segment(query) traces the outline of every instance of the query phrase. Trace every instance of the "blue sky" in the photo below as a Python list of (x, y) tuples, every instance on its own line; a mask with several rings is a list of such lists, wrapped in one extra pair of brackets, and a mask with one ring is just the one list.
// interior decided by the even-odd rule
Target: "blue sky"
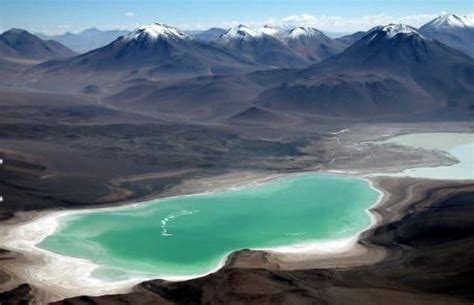
[(384, 0), (328, 0), (324, 1), (296, 0), (277, 1), (267, 0), (252, 1), (246, 0), (203, 0), (199, 1), (179, 0), (114, 0), (0, 0), (0, 31), (14, 27), (27, 29), (33, 32), (60, 33), (67, 31), (76, 32), (89, 27), (104, 29), (124, 28), (131, 29), (138, 25), (156, 22), (168, 23), (183, 29), (202, 29), (214, 26), (227, 27), (238, 23), (257, 24), (307, 23), (327, 31), (348, 32), (363, 30), (375, 25), (392, 22), (404, 22), (417, 26), (443, 12), (447, 12), (465, 15), (474, 13), (474, 0)]

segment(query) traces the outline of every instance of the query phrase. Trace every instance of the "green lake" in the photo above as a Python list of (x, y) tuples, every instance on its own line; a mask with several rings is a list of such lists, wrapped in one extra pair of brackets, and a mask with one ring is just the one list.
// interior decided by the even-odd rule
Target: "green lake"
[(353, 177), (324, 174), (304, 174), (275, 179), (263, 184), (232, 190), (213, 193), (159, 199), (132, 206), (73, 213), (60, 217), (58, 229), (39, 243), (37, 247), (62, 255), (86, 259), (98, 265), (92, 277), (107, 280), (120, 280), (132, 277), (147, 277), (168, 278), (204, 274), (218, 267), (230, 252), (246, 248), (258, 249), (327, 241), (352, 237), (371, 223), (366, 210), (376, 202), (380, 194), (369, 185), (368, 181)]

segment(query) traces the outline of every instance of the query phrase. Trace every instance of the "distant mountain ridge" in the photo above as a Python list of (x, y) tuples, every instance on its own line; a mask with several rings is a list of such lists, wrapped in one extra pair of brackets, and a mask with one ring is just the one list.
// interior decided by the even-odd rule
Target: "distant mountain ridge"
[[(24, 81), (28, 86), (45, 89), (53, 88), (102, 96), (102, 102), (130, 110), (184, 117), (190, 115), (206, 120), (227, 120), (249, 124), (254, 120), (276, 119), (290, 123), (294, 118), (304, 115), (362, 117), (384, 115), (396, 115), (441, 112), (448, 110), (469, 112), (474, 109), (474, 60), (464, 53), (427, 36), (411, 26), (400, 24), (377, 26), (366, 32), (360, 32), (340, 40), (329, 39), (326, 43), (324, 34), (316, 29), (301, 27), (286, 29), (271, 27), (253, 28), (242, 25), (232, 28), (221, 34), (216, 42), (206, 42), (174, 27), (156, 23), (141, 27), (103, 47), (69, 59), (47, 62), (29, 69)], [(309, 53), (330, 48), (334, 42), (339, 49), (323, 58), (320, 53)], [(361, 37), (349, 45), (357, 36)], [(325, 47), (318, 49), (323, 42)]]
[(123, 36), (129, 33), (129, 31), (123, 30), (111, 30), (105, 31), (99, 30), (95, 28), (90, 28), (77, 33), (67, 32), (63, 34), (59, 35), (54, 35), (52, 36), (39, 33), (37, 34), (40, 38), (45, 39), (58, 41), (73, 50), (77, 52), (82, 53), (104, 46), (109, 43), (121, 36)]
[(105, 46), (67, 60), (50, 62), (38, 66), (31, 70), (30, 73), (47, 74), (48, 78), (40, 78), (40, 81), (62, 82), (65, 75), (74, 76), (75, 84), (65, 83), (65, 87), (87, 82), (91, 83), (116, 81), (129, 78), (164, 79), (187, 77), (194, 77), (204, 75), (241, 73), (255, 70), (260, 67), (238, 55), (198, 40), (174, 27), (158, 23), (149, 25), (141, 26), (128, 34), (119, 38)]

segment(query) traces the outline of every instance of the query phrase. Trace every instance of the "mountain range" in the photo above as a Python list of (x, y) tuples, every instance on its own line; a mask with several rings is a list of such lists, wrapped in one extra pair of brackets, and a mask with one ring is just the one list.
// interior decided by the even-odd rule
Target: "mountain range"
[(254, 122), (258, 119), (279, 120), (283, 124), (308, 115), (338, 117), (368, 117), (384, 115), (414, 115), (418, 113), (452, 111), (470, 112), (474, 107), (474, 60), (468, 56), (435, 40), (425, 37), (415, 29), (404, 25), (389, 25), (375, 28), (341, 53), (319, 63), (300, 69), (289, 69), (265, 70), (242, 75), (203, 77), (171, 83), (143, 81), (138, 80), (122, 87), (119, 92), (105, 99), (110, 103), (131, 110), (152, 113), (176, 113), (206, 120), (229, 120), (233, 122)]
[[(257, 31), (242, 25), (230, 29), (224, 33), (214, 42), (208, 42), (198, 39), (174, 27), (157, 23), (152, 25), (142, 26), (105, 46), (70, 59), (47, 62), (31, 70), (29, 79), (35, 79), (36, 85), (41, 84), (55, 86), (59, 83), (63, 84), (62, 88), (67, 90), (71, 84), (88, 86), (90, 82), (101, 83), (134, 78), (155, 79), (173, 79), (185, 77), (232, 74), (279, 68), (302, 68), (335, 54), (344, 48), (343, 44), (329, 38), (319, 31), (309, 28), (297, 28), (287, 31), (266, 27)], [(44, 73), (48, 77), (41, 77)]]
[[(420, 29), (400, 24), (382, 26), (336, 39), (329, 38), (317, 29), (306, 27), (284, 29), (267, 26), (258, 28), (239, 25), (225, 31), (214, 29), (199, 39), (174, 27), (158, 23), (140, 27), (104, 46), (74, 57), (51, 60), (32, 67), (20, 75), (22, 83), (35, 89), (85, 93), (93, 95), (110, 105), (136, 112), (172, 115), (177, 117), (218, 121), (227, 120), (242, 122), (268, 118), (294, 123), (295, 118), (307, 115), (330, 116), (360, 116), (413, 114), (448, 110), (457, 111), (471, 111), (474, 107), (474, 59), (462, 52), (461, 46), (472, 44), (472, 37), (466, 34), (472, 29), (467, 21), (457, 22), (456, 15), (438, 17)], [(434, 35), (447, 27), (465, 43), (455, 46)]]
[(418, 111), (453, 108), (470, 110), (473, 105), (474, 87), (474, 61), (466, 55), (439, 42), (425, 37), (412, 27), (401, 25), (389, 25), (373, 29), (343, 52), (321, 63), (285, 76), (285, 80), (278, 86), (267, 90), (257, 97), (256, 104), (270, 108), (284, 111), (311, 112), (329, 115), (370, 115), (384, 113), (404, 113)]
[[(306, 40), (310, 40), (309, 44), (310, 48), (304, 48), (315, 52), (311, 46), (316, 44), (316, 54), (310, 57), (311, 60), (318, 61), (335, 54), (342, 47), (347, 47), (362, 37), (366, 32), (362, 31), (336, 38), (333, 35), (329, 36), (316, 29), (308, 27), (280, 28), (274, 28), (266, 26), (262, 28), (254, 27), (251, 30), (255, 32), (262, 32), (281, 40), (292, 48), (295, 48), (290, 38), (291, 36), (285, 38), (290, 32), (297, 33), (304, 36)], [(445, 44), (462, 51), (472, 56), (474, 47), (468, 42), (472, 41), (474, 22), (472, 17), (460, 16), (452, 14), (444, 14), (423, 25), (419, 30), (425, 36), (431, 38), (436, 39)], [(77, 33), (73, 33), (67, 32), (63, 34), (50, 36), (40, 33), (35, 34), (43, 40), (55, 40), (77, 52), (82, 53), (104, 46), (109, 43), (122, 36), (126, 35), (130, 31), (122, 30), (114, 30), (104, 31), (94, 28), (90, 28)], [(206, 30), (196, 30), (184, 31), (189, 35), (198, 40), (205, 42), (215, 42), (219, 40), (219, 37), (233, 29), (213, 28)], [(309, 37), (320, 36), (320, 42), (314, 41)], [(298, 41), (296, 49), (302, 48), (301, 43)], [(245, 27), (247, 26), (241, 25), (237, 27)]]
[(159, 23), (142, 26), (124, 36), (118, 38), (106, 46), (99, 48), (72, 58), (47, 62), (32, 68), (28, 73), (28, 79), (35, 78), (35, 85), (56, 87), (59, 82), (64, 90), (80, 85), (85, 86), (91, 85), (95, 86), (116, 81), (139, 78), (148, 79), (173, 79), (194, 77), (204, 75), (242, 73), (256, 70), (259, 66), (239, 55), (214, 45), (197, 40), (177, 28)]

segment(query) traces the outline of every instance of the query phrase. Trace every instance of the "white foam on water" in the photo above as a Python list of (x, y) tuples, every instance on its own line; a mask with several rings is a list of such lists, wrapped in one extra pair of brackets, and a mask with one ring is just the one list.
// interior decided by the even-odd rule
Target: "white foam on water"
[(173, 236), (173, 234), (169, 233), (168, 232), (167, 227), (166, 227), (168, 223), (176, 218), (188, 215), (191, 215), (199, 212), (199, 210), (193, 210), (191, 211), (187, 210), (183, 210), (175, 213), (172, 213), (167, 216), (163, 219), (161, 221), (161, 225), (162, 231), (161, 235), (164, 236)]

